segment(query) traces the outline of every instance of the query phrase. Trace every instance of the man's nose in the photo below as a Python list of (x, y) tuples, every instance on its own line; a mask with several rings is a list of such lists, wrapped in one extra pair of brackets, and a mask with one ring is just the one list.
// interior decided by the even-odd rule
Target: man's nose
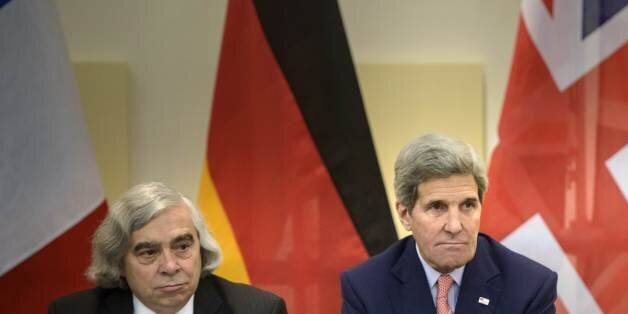
[(459, 213), (458, 213), (454, 210), (455, 211), (450, 211), (447, 216), (447, 220), (444, 229), (449, 233), (455, 234), (459, 233), (462, 229), (462, 224), (460, 220)]
[(161, 273), (165, 275), (172, 275), (178, 272), (180, 268), (177, 257), (173, 253), (168, 250), (165, 250), (161, 257), (160, 262), (160, 270), (159, 268), (160, 273)]

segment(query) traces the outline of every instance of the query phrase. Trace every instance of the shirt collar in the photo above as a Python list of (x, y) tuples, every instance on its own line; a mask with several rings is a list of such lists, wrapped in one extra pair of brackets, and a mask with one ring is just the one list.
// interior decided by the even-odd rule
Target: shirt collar
[[(155, 314), (155, 312), (150, 309), (143, 304), (134, 294), (133, 296), (133, 300), (134, 314)], [(193, 305), (194, 295), (192, 295), (188, 301), (177, 313), (178, 314), (193, 314)]]
[[(441, 274), (441, 273), (436, 270), (427, 263), (421, 255), (418, 245), (418, 243), (415, 243), (416, 252), (419, 257), (427, 278), (430, 289), (436, 285), (437, 281)], [(457, 285), (460, 286), (465, 267), (467, 265), (464, 265), (455, 269), (451, 272), (449, 274)]]

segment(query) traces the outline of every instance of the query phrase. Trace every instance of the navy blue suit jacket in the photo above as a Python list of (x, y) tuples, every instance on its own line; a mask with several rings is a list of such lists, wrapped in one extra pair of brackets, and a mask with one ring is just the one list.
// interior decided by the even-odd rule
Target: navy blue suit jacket
[[(455, 311), (457, 313), (555, 313), (557, 274), (546, 267), (508, 249), (486, 235), (479, 233), (476, 253), (474, 257), (465, 267)], [(342, 314), (368, 313), (383, 314), (437, 313), (423, 267), (417, 254), (415, 240), (411, 235), (394, 244), (384, 252), (341, 274), (342, 296)], [(488, 305), (478, 303), (480, 296), (490, 300)]]

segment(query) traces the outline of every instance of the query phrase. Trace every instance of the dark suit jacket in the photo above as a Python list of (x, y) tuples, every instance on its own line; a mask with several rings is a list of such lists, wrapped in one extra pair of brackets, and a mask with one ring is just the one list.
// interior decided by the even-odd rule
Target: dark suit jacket
[[(506, 248), (486, 235), (479, 234), (476, 255), (465, 267), (456, 307), (456, 313), (555, 313), (554, 303), (556, 296), (557, 274), (543, 266)], [(415, 248), (415, 241), (411, 235), (394, 244), (384, 252), (341, 274), (342, 296), (342, 314), (367, 313), (380, 314), (393, 313), (397, 314), (424, 313), (436, 313), (435, 307), (425, 273)], [(478, 302), (480, 296), (490, 300), (488, 306)]]
[[(201, 279), (194, 296), (194, 314), (202, 313), (239, 314), (286, 314), (285, 302), (277, 296), (248, 285), (233, 283), (213, 274)], [(70, 313), (103, 314), (107, 313), (116, 314), (133, 314), (132, 294), (130, 290), (117, 288), (108, 289), (104, 288), (94, 288), (62, 297), (52, 302), (49, 307), (49, 313), (59, 314)]]

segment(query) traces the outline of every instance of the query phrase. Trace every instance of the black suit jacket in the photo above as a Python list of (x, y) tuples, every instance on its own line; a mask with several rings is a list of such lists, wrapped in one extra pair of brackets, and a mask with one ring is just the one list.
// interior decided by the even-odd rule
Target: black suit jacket
[[(556, 273), (537, 263), (508, 249), (484, 234), (479, 234), (476, 255), (466, 266), (464, 272), (456, 306), (456, 313), (555, 313), (555, 306), (557, 277)], [(423, 267), (417, 254), (415, 241), (411, 235), (394, 244), (384, 252), (341, 274), (342, 295), (343, 299), (342, 314), (372, 313), (383, 314), (437, 313)], [(480, 296), (489, 300), (488, 306), (479, 302)]]
[[(214, 275), (210, 275), (200, 280), (194, 298), (194, 313), (229, 314), (286, 314), (286, 307), (284, 301), (274, 294), (243, 284), (234, 283)], [(59, 314), (70, 313), (103, 314), (133, 314), (132, 292), (128, 289), (114, 288), (94, 288), (62, 297), (52, 302), (49, 307), (49, 313)]]

